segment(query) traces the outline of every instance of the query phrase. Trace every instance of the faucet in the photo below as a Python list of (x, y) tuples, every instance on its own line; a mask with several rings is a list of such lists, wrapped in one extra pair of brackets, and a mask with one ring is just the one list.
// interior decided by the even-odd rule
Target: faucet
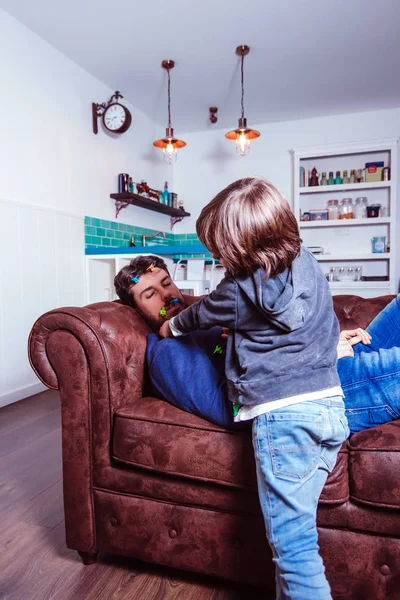
[(166, 236), (165, 232), (161, 231), (157, 231), (155, 234), (151, 235), (142, 235), (142, 243), (143, 247), (146, 246), (146, 239), (149, 238), (149, 239), (152, 238), (156, 237), (158, 234), (162, 234), (163, 237), (166, 238)]

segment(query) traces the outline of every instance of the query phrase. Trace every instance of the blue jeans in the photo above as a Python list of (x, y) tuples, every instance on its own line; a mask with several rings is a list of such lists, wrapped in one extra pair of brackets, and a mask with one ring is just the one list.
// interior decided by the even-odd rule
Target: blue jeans
[(321, 400), (305, 402), (272, 411), (255, 418), (253, 422), (253, 443), (256, 460), (258, 491), (269, 543), (271, 547), (276, 570), (276, 600), (331, 600), (330, 588), (326, 579), (322, 559), (319, 554), (316, 520), (317, 504), (328, 475), (334, 467), (339, 449), (349, 434), (342, 397), (332, 397)]
[(338, 371), (345, 397), (346, 413), (351, 433), (363, 430), (400, 418), (400, 294), (380, 312), (367, 328), (372, 338), (370, 346), (360, 343), (354, 346), (354, 357), (348, 357), (340, 359), (337, 365)]

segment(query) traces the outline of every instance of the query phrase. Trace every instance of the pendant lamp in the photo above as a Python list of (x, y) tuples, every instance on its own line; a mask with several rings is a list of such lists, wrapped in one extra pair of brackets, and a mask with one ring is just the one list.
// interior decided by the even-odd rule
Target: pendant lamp
[(246, 45), (241, 45), (236, 48), (236, 54), (241, 57), (241, 117), (238, 121), (238, 128), (227, 133), (225, 136), (228, 139), (236, 141), (236, 150), (239, 155), (246, 156), (250, 150), (250, 141), (259, 137), (261, 132), (247, 128), (247, 120), (244, 116), (244, 57), (250, 52), (250, 48)]
[(168, 125), (166, 129), (166, 133), (164, 138), (155, 141), (152, 145), (163, 149), (163, 158), (165, 163), (170, 164), (176, 162), (177, 158), (177, 150), (186, 146), (185, 142), (176, 138), (171, 124), (170, 94), (170, 71), (174, 66), (175, 64), (173, 60), (162, 60), (162, 67), (167, 70), (168, 76)]

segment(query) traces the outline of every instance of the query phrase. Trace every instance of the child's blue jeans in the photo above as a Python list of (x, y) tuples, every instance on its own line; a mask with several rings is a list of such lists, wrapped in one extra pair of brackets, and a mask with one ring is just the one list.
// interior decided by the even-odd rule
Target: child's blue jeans
[(268, 540), (272, 550), (276, 569), (276, 600), (331, 600), (330, 589), (319, 552), (316, 522), (317, 503), (328, 475), (334, 467), (339, 449), (349, 434), (342, 397), (332, 397), (321, 400), (305, 402), (272, 411), (255, 418), (253, 422), (253, 443), (256, 461), (259, 498), (264, 517)]

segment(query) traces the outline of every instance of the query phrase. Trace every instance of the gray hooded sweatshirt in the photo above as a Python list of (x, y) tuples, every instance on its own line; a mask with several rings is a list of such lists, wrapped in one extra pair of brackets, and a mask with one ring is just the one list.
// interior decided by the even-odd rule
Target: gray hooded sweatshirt
[(266, 279), (264, 269), (255, 270), (251, 276), (233, 276), (228, 270), (215, 291), (184, 310), (173, 319), (173, 326), (183, 334), (199, 329), (207, 329), (217, 325), (229, 328), (225, 366), (229, 398), (232, 402), (250, 406), (312, 392), (327, 390), (341, 384), (336, 369), (336, 348), (339, 336), (339, 325), (333, 309), (332, 298), (327, 281), (313, 255), (302, 246), (300, 254), (284, 272)]

